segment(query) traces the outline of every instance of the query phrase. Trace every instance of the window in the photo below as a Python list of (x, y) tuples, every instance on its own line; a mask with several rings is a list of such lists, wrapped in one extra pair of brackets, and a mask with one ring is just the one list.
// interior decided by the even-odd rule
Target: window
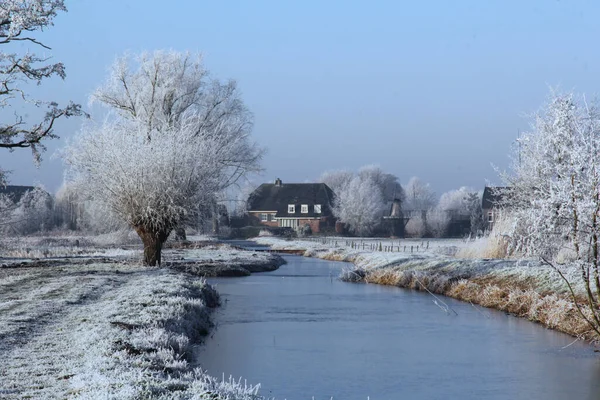
[(488, 212), (488, 222), (493, 222), (493, 212)]
[(276, 214), (274, 213), (272, 214), (270, 214), (270, 221), (276, 221)]
[(268, 215), (264, 213), (263, 212), (260, 216), (261, 221), (268, 221)]
[(295, 212), (295, 205), (293, 204), (289, 204), (288, 207), (288, 213), (290, 214), (294, 214)]
[(308, 205), (304, 204), (302, 204), (301, 207), (301, 213), (306, 213), (304, 214), (308, 213)]
[(321, 205), (319, 204), (315, 204), (314, 207), (314, 213), (319, 214), (321, 213)]

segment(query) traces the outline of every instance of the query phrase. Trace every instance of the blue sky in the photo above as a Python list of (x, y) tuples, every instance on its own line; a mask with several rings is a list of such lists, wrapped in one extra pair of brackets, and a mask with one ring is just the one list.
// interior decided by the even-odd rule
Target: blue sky
[[(465, 185), (480, 188), (487, 182), (500, 183), (491, 164), (506, 168), (511, 144), (528, 125), (527, 114), (536, 110), (547, 97), (550, 85), (595, 96), (599, 91), (600, 56), (596, 46), (600, 33), (600, 3), (591, 1), (309, 1), (223, 1), (82, 0), (66, 2), (70, 12), (57, 17), (55, 25), (40, 36), (52, 49), (54, 59), (66, 63), (67, 81), (50, 81), (35, 90), (41, 98), (87, 103), (88, 94), (105, 79), (107, 67), (123, 52), (162, 49), (187, 50), (204, 54), (207, 67), (218, 77), (236, 79), (255, 118), (254, 139), (269, 150), (264, 160), (265, 174), (255, 180), (259, 183), (281, 177), (284, 182), (314, 180), (323, 170), (344, 168), (355, 169), (366, 164), (376, 164), (400, 177), (402, 184), (415, 175), (432, 184), (438, 194)], [(48, 143), (49, 150), (39, 171), (32, 167), (29, 152), (0, 153), (1, 166), (14, 170), (11, 180), (15, 185), (39, 182), (56, 191), (62, 179), (61, 161), (50, 156), (78, 129), (80, 121), (62, 121), (56, 130), (62, 139)], [(36, 50), (26, 43), (20, 48)]]

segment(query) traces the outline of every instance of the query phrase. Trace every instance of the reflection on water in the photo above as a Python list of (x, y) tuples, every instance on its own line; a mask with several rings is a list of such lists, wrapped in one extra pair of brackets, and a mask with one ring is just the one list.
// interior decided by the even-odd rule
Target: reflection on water
[(430, 295), (403, 289), (376, 285), (343, 283), (335, 279), (343, 264), (289, 255), (288, 262), (277, 271), (240, 278), (212, 278), (224, 300), (223, 308), (214, 316), (218, 327), (196, 354), (197, 363), (217, 377), (222, 374), (245, 378), (250, 383), (262, 383), (261, 394), (289, 400), (306, 399), (367, 399), (375, 400), (392, 399), (557, 399), (600, 399), (600, 357), (587, 345), (578, 342), (566, 348), (574, 339), (524, 320), (450, 299), (443, 298), (459, 315), (448, 315), (435, 306)]

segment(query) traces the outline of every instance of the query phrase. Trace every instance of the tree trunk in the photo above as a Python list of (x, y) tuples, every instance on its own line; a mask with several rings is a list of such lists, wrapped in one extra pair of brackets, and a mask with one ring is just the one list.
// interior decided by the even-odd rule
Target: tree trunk
[(146, 266), (160, 266), (161, 262), (161, 255), (162, 247), (169, 235), (170, 231), (158, 230), (151, 229), (143, 226), (137, 226), (135, 229), (142, 241), (144, 246), (144, 251), (143, 264)]

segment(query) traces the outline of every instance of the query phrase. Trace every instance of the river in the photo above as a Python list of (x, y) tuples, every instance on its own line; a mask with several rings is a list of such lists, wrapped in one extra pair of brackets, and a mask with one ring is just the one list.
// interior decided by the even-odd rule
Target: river
[(590, 346), (536, 324), (500, 312), (474, 306), (445, 297), (440, 298), (456, 312), (444, 312), (429, 294), (394, 287), (340, 282), (337, 277), (344, 264), (296, 256), (285, 256), (288, 263), (276, 271), (239, 278), (210, 278), (222, 295), (223, 307), (213, 315), (217, 327), (196, 354), (197, 363), (213, 375), (242, 377), (252, 384), (261, 383), (261, 394), (287, 400), (354, 399), (370, 400), (433, 399), (489, 400), (496, 399), (562, 399), (600, 400), (600, 355)]

